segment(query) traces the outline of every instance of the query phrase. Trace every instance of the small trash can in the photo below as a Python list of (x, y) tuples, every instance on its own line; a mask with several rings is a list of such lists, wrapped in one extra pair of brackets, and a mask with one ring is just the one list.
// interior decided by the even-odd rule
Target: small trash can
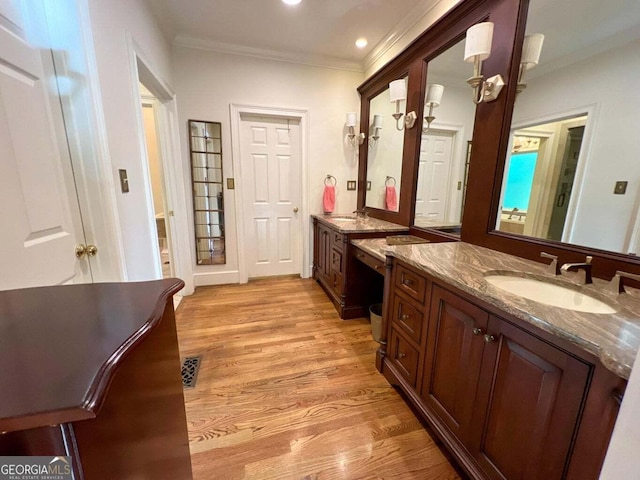
[(382, 319), (382, 303), (378, 303), (370, 306), (369, 313), (370, 311), (370, 317), (372, 333), (373, 338), (376, 342), (380, 342), (381, 335)]

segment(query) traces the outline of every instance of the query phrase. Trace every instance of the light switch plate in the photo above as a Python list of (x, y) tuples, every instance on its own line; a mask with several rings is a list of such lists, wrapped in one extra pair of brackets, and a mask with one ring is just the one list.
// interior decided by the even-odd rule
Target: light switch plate
[(626, 193), (626, 191), (628, 183), (627, 181), (619, 181), (615, 183), (614, 194), (618, 194), (622, 195)]
[(232, 190), (235, 188), (235, 183), (234, 178), (227, 178), (227, 189)]
[(347, 189), (348, 191), (352, 191), (356, 190), (356, 182), (355, 180), (353, 181), (347, 181)]
[(122, 193), (127, 193), (131, 190), (129, 190), (128, 178), (126, 169), (119, 169), (119, 174), (121, 189)]
[(366, 184), (366, 190), (369, 191), (371, 190), (371, 181), (367, 181)]

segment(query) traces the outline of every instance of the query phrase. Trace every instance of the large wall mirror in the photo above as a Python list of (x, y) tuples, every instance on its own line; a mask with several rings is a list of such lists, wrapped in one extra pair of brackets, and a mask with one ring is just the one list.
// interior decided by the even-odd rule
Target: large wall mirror
[(637, 82), (640, 76), (640, 3), (636, 0), (530, 0), (521, 64), (521, 79), (515, 104), (509, 144), (496, 219), (497, 231), (621, 253), (640, 254), (640, 156), (640, 123), (638, 119), (640, 103)]
[[(404, 123), (401, 117), (397, 122), (393, 115), (405, 113), (406, 101), (392, 102), (391, 89), (387, 88), (370, 100), (369, 109), (369, 129), (367, 160), (365, 206), (394, 212), (398, 211), (401, 188), (404, 130)], [(406, 76), (395, 85), (406, 92)]]
[(427, 62), (427, 79), (425, 87), (424, 110), (418, 162), (418, 174), (414, 212), (414, 227), (424, 229), (433, 229), (459, 236), (461, 230), (462, 214), (467, 183), (467, 178), (476, 108), (472, 100), (470, 90), (466, 82), (469, 75), (468, 64), (462, 61), (464, 56), (464, 37), (452, 46)]

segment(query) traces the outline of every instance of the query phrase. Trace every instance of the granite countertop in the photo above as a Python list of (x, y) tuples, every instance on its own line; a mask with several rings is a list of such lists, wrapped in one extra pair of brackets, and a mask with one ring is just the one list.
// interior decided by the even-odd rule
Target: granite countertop
[[(595, 278), (593, 285), (581, 285), (582, 272), (574, 273), (563, 273), (560, 278), (550, 274), (545, 264), (532, 261), (462, 242), (456, 242), (389, 246), (383, 243), (385, 239), (359, 240), (357, 246), (379, 258), (382, 251), (430, 275), (543, 330), (566, 340), (598, 357), (607, 369), (628, 380), (640, 341), (640, 290), (628, 289), (628, 293), (618, 295), (606, 291), (607, 281)], [(577, 290), (603, 301), (618, 311), (612, 314), (585, 313), (547, 305), (512, 294), (488, 283), (484, 277), (487, 272), (525, 272), (534, 277), (543, 278), (551, 283), (568, 284)]]
[(330, 215), (312, 215), (312, 217), (330, 226), (339, 232), (348, 234), (352, 233), (383, 232), (408, 232), (409, 228), (389, 222), (370, 217), (361, 218), (351, 214), (347, 215), (332, 214)]

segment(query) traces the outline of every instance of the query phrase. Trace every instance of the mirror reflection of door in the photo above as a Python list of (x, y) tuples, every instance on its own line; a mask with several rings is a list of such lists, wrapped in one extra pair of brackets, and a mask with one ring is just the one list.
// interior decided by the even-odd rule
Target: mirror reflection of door
[(576, 117), (543, 123), (516, 130), (511, 135), (511, 153), (505, 170), (500, 213), (498, 217), (497, 229), (503, 232), (520, 234), (564, 242), (570, 236), (573, 223), (567, 221), (582, 146), (587, 116), (581, 115)]
[(471, 138), (474, 129), (475, 109), (466, 80), (469, 75), (467, 64), (459, 60), (464, 57), (464, 37), (448, 49), (428, 61), (427, 66), (427, 82), (425, 86), (424, 111), (425, 116), (422, 120), (422, 128), (414, 218), (413, 225), (418, 228), (435, 230), (455, 235), (460, 235)]

